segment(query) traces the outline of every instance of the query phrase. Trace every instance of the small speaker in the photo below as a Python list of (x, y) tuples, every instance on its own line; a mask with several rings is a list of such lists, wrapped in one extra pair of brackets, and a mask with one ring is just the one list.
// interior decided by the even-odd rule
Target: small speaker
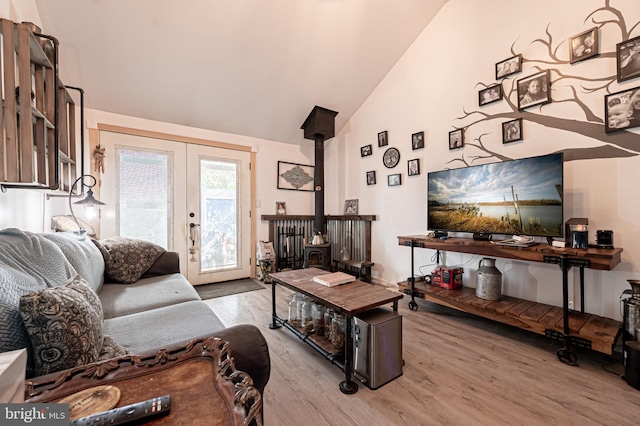
[(490, 233), (475, 233), (473, 234), (473, 238), (474, 240), (485, 241), (491, 241), (492, 239), (492, 234)]
[(613, 248), (613, 231), (609, 230), (598, 230), (596, 233), (596, 243), (599, 248)]

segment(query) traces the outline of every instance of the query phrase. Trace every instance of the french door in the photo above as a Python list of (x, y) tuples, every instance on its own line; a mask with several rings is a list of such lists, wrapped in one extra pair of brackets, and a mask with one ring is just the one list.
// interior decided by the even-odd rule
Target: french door
[(188, 268), (188, 278), (193, 285), (249, 277), (250, 275), (250, 182), (249, 153), (189, 144), (187, 148), (187, 194), (187, 219), (189, 231), (188, 246), (189, 257)]
[(194, 285), (249, 277), (251, 272), (250, 227), (251, 180), (250, 175), (250, 153), (246, 152), (120, 133), (100, 132), (100, 144), (105, 148), (105, 171), (102, 177), (101, 196), (106, 205), (102, 210), (101, 230), (103, 238), (118, 236), (147, 240), (180, 254), (181, 270)]

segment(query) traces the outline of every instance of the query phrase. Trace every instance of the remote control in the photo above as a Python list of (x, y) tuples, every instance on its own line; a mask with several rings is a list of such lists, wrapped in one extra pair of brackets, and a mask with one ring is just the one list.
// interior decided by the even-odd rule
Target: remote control
[(165, 395), (136, 403), (80, 418), (71, 422), (70, 425), (77, 426), (91, 425), (94, 426), (112, 425), (114, 426), (124, 424), (136, 420), (152, 416), (167, 414), (171, 408), (170, 395)]

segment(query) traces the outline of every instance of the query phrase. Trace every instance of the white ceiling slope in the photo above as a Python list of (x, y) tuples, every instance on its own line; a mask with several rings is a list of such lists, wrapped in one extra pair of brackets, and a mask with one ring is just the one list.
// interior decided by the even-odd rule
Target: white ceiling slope
[(35, 0), (44, 32), (57, 38), (60, 43), (60, 76), (63, 83), (84, 88), (86, 107), (141, 118), (295, 144), (302, 140), (301, 124), (315, 105), (338, 111), (335, 131), (339, 131), (438, 12), (447, 0), (87, 0)]

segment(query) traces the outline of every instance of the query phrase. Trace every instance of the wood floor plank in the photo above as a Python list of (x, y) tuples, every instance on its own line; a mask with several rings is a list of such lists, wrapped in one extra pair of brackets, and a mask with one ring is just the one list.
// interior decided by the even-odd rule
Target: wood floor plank
[[(559, 362), (555, 354), (561, 343), (536, 334), (417, 299), (418, 311), (408, 310), (408, 297), (399, 302), (399, 311), (403, 316), (403, 356), (405, 363), (402, 376), (374, 391), (362, 385), (354, 395), (343, 395), (337, 387), (344, 374), (286, 329), (272, 330), (268, 328), (271, 318), (271, 290), (249, 292), (205, 301), (226, 326), (250, 322), (260, 328), (269, 345), (272, 366), (271, 377), (264, 394), (264, 425), (360, 425), (364, 426), (397, 425), (636, 425), (640, 416), (640, 392), (627, 384), (620, 376), (623, 370), (619, 354), (612, 356), (576, 347), (580, 365), (573, 367)], [(286, 316), (289, 291), (277, 286), (277, 309), (280, 316)], [(602, 324), (593, 324), (594, 335)]]

